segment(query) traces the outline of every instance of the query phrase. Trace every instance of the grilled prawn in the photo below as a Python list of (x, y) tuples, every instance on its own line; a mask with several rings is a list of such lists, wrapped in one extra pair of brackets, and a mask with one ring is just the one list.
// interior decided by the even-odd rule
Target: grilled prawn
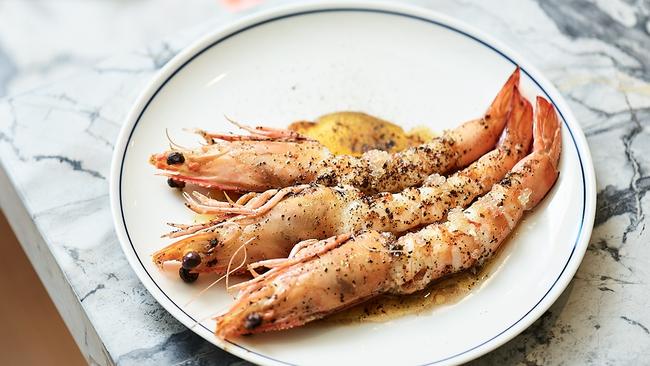
[(297, 242), (307, 239), (322, 239), (339, 234), (370, 229), (398, 233), (443, 219), (449, 209), (458, 206), (466, 206), (476, 197), (488, 191), (493, 184), (497, 182), (522, 158), (528, 153), (532, 136), (532, 107), (516, 88), (511, 101), (513, 105), (502, 139), (497, 147), (469, 166), (446, 179), (438, 175), (431, 176), (422, 187), (406, 189), (399, 194), (383, 193), (365, 197), (358, 189), (349, 186), (329, 187), (321, 185), (302, 185), (243, 196), (244, 205), (213, 200), (198, 194), (193, 198), (187, 195), (189, 206), (197, 212), (237, 216), (228, 220), (186, 227), (172, 236), (190, 235), (153, 254), (153, 261), (160, 265), (168, 261), (182, 261), (185, 268), (197, 272), (215, 272), (223, 275), (231, 261), (247, 264), (271, 258), (285, 258)]
[(407, 234), (398, 239), (392, 234), (372, 230), (354, 235), (346, 234), (321, 241), (299, 245), (289, 258), (262, 264), (270, 268), (267, 272), (239, 285), (240, 289), (237, 300), (225, 314), (217, 317), (216, 334), (223, 339), (238, 335), (290, 328), (298, 326), (383, 293), (406, 294), (422, 289), (434, 279), (472, 267), (483, 262), (495, 252), (521, 219), (525, 211), (533, 209), (544, 197), (554, 184), (558, 175), (558, 164), (561, 147), (560, 126), (553, 108), (544, 98), (538, 97), (533, 152), (522, 160), (497, 184), (486, 194), (465, 210), (460, 209), (451, 211), (446, 222), (429, 225), (417, 232)]
[(442, 174), (468, 165), (493, 148), (505, 124), (514, 90), (519, 80), (519, 68), (510, 77), (482, 118), (465, 123), (455, 129), (449, 131), (425, 144), (392, 154), (377, 150), (368, 151), (360, 157), (332, 154), (326, 147), (315, 141), (307, 139), (294, 132), (260, 127), (256, 129), (247, 128), (251, 134), (247, 136), (212, 134), (202, 131), (198, 131), (209, 144), (194, 150), (174, 150), (152, 155), (149, 161), (173, 182), (185, 182), (211, 188), (226, 190), (255, 192), (307, 183), (318, 183), (330, 186), (339, 185), (350, 185), (367, 193), (382, 192), (397, 192), (405, 188), (420, 185), (432, 173)]

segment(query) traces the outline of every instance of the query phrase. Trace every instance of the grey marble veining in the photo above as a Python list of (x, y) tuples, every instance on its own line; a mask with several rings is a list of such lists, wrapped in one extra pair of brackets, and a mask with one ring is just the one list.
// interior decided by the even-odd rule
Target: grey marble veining
[[(570, 364), (645, 364), (650, 357), (650, 314), (647, 310), (650, 274), (650, 239), (645, 229), (650, 205), (647, 193), (650, 188), (650, 69), (650, 4), (646, 1), (560, 1), (439, 1), (418, 1), (415, 3), (452, 15), (494, 35), (535, 63), (564, 94), (587, 136), (597, 173), (598, 195), (596, 223), (589, 248), (575, 278), (555, 304), (531, 327), (497, 350), (473, 362), (478, 365), (501, 364), (551, 365)], [(9, 215), (24, 207), (35, 227), (19, 222), (11, 222), (25, 236), (38, 235), (45, 245), (33, 250), (53, 257), (52, 263), (36, 262), (41, 277), (59, 276), (76, 300), (88, 324), (79, 324), (72, 330), (83, 351), (85, 343), (104, 346), (108, 361), (123, 364), (246, 364), (202, 340), (164, 311), (142, 286), (126, 262), (113, 231), (108, 200), (108, 173), (114, 141), (127, 111), (144, 84), (171, 57), (192, 40), (222, 20), (215, 20), (151, 45), (97, 64), (82, 75), (6, 99), (0, 106), (0, 161), (17, 194), (0, 200)], [(0, 54), (0, 82), (12, 66)], [(57, 306), (72, 306), (62, 296)], [(80, 314), (63, 314), (67, 322)], [(99, 342), (86, 342), (95, 332)], [(65, 292), (63, 287), (49, 291)]]
[(624, 3), (615, 1), (608, 2), (599, 2), (607, 8), (599, 7), (597, 3), (585, 0), (575, 1), (550, 0), (538, 2), (540, 6), (549, 17), (553, 19), (560, 31), (565, 35), (574, 40), (583, 39), (595, 39), (600, 40), (616, 48), (631, 59), (629, 63), (620, 61), (616, 58), (610, 58), (619, 70), (635, 77), (646, 81), (650, 81), (650, 58), (648, 54), (650, 43), (649, 31), (650, 27), (650, 19), (648, 3), (640, 1)]
[(109, 0), (29, 0), (0, 0), (0, 97), (15, 94), (90, 69), (98, 62), (115, 52), (124, 52), (191, 26), (208, 20), (225, 12), (222, 0), (193, 0), (191, 7), (178, 0), (143, 0), (131, 1)]

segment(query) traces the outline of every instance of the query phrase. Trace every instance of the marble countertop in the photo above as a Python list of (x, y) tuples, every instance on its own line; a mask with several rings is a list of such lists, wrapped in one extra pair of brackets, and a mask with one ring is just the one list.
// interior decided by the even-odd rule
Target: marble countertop
[[(214, 10), (201, 24), (161, 40), (83, 68), (80, 74), (25, 91), (8, 87), (7, 64), (0, 49), (0, 92), (11, 95), (0, 102), (0, 204), (31, 260), (85, 356), (94, 364), (247, 364), (209, 344), (172, 318), (146, 291), (128, 265), (115, 236), (110, 213), (107, 181), (113, 145), (124, 117), (142, 87), (164, 63), (195, 38), (218, 24), (241, 15)], [(593, 156), (598, 182), (598, 200), (595, 226), (588, 251), (573, 281), (554, 305), (537, 322), (513, 340), (473, 363), (480, 364), (640, 364), (650, 358), (650, 314), (647, 310), (650, 278), (650, 238), (645, 229), (650, 203), (645, 193), (650, 189), (650, 39), (650, 2), (629, 0), (471, 1), (436, 0), (414, 2), (465, 21), (491, 34), (534, 62), (564, 94), (587, 136)], [(262, 8), (277, 4), (265, 2)]]

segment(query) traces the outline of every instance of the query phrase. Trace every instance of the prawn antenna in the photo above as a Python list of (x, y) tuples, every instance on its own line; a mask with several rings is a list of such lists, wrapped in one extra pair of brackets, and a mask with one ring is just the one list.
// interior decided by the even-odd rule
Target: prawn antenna
[(172, 140), (172, 139), (170, 136), (169, 131), (166, 127), (165, 132), (166, 137), (170, 144), (170, 148), (173, 150), (177, 150), (177, 148), (179, 148), (185, 150), (190, 150), (190, 149), (181, 145), (180, 145)]

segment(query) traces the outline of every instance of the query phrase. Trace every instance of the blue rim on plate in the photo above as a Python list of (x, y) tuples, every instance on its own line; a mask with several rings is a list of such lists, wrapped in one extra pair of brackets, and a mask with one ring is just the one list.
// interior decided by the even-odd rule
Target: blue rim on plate
[[(131, 138), (142, 116), (158, 93), (177, 73), (203, 53), (218, 44), (236, 35), (261, 25), (287, 18), (319, 13), (334, 12), (370, 12), (409, 18), (427, 23), (433, 26), (442, 27), (469, 38), (498, 54), (517, 67), (517, 63), (514, 60), (499, 49), (474, 35), (448, 24), (424, 17), (393, 10), (353, 7), (349, 8), (341, 7), (337, 7), (293, 12), (288, 14), (273, 17), (259, 21), (225, 35), (212, 42), (195, 53), (168, 75), (144, 104), (133, 125), (124, 144), (125, 148), (121, 156), (117, 186), (118, 190), (119, 212), (126, 235), (132, 249), (142, 268), (161, 293), (189, 319), (198, 324), (209, 332), (213, 332), (184, 311), (182, 307), (175, 303), (155, 281), (142, 262), (130, 237), (127, 224), (124, 215), (122, 201), (122, 180), (124, 163)], [(521, 66), (521, 71), (526, 75), (537, 85), (556, 108), (565, 126), (571, 137), (580, 165), (580, 170), (582, 181), (582, 200), (583, 204), (580, 225), (572, 250), (561, 271), (553, 283), (536, 304), (516, 321), (492, 337), (478, 344), (463, 351), (439, 360), (433, 360), (422, 365), (430, 365), (453, 360), (494, 340), (515, 326), (528, 316), (547, 296), (554, 288), (565, 271), (575, 253), (577, 246), (585, 231), (587, 197), (586, 180), (583, 159), (572, 129), (567, 122), (561, 109), (557, 107), (556, 103), (539, 81), (534, 78), (525, 68)], [(232, 341), (226, 340), (226, 342), (244, 351), (281, 364), (292, 365), (291, 363), (273, 358), (249, 349)], [(116, 156), (120, 153), (116, 149)]]

